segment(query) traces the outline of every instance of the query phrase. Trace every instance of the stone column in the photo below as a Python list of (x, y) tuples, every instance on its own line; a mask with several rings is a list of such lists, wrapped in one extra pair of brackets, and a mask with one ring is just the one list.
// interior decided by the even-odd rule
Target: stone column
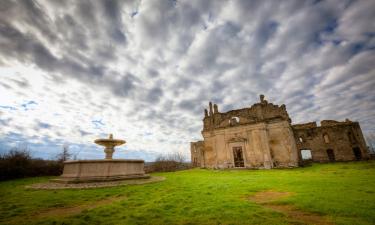
[(264, 167), (264, 168), (269, 169), (273, 167), (273, 163), (270, 151), (269, 140), (268, 135), (265, 124), (262, 124), (258, 129), (254, 129), (252, 132), (253, 148), (256, 155), (257, 156), (256, 163), (263, 163)]
[(285, 123), (285, 128), (287, 136), (286, 141), (286, 147), (290, 156), (290, 160), (289, 161), (288, 166), (298, 166), (300, 154), (299, 153), (296, 142), (295, 140), (293, 131), (289, 123)]
[(260, 131), (260, 136), (263, 153), (264, 162), (264, 166), (266, 169), (270, 169), (273, 168), (273, 162), (270, 150), (269, 141), (267, 130), (266, 128), (262, 128)]
[(106, 146), (105, 150), (104, 151), (106, 155), (105, 154), (105, 159), (112, 159), (112, 158), (114, 151), (114, 146)]

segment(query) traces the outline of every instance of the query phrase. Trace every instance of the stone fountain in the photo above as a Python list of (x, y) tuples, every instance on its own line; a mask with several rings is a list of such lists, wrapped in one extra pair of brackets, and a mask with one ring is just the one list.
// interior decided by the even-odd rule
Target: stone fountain
[(104, 160), (83, 160), (65, 161), (63, 173), (59, 179), (54, 179), (55, 182), (74, 183), (108, 181), (114, 181), (119, 180), (130, 179), (149, 178), (149, 175), (145, 174), (144, 169), (144, 161), (136, 159), (113, 159), (112, 156), (114, 152), (114, 147), (121, 145), (126, 143), (125, 140), (117, 139), (113, 139), (113, 135), (111, 133), (108, 139), (96, 139), (95, 142), (97, 144), (105, 147), (104, 151), (106, 155)]
[(114, 149), (115, 146), (118, 146), (126, 143), (126, 141), (118, 139), (113, 139), (113, 135), (111, 134), (110, 134), (108, 139), (96, 139), (94, 142), (99, 145), (104, 146), (105, 146), (104, 153), (105, 151), (105, 155), (106, 153), (105, 159), (112, 159), (112, 156), (115, 150)]

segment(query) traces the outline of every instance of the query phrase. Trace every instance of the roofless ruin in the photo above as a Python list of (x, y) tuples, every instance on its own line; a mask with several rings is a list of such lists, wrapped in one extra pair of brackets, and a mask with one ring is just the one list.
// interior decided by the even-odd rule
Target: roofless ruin
[(209, 110), (205, 109), (204, 113), (202, 134), (204, 141), (191, 142), (191, 160), (194, 165), (206, 168), (263, 168), (267, 169), (283, 167), (296, 167), (302, 164), (303, 158), (310, 156), (312, 161), (319, 162), (347, 161), (368, 159), (367, 147), (359, 123), (348, 120), (341, 122), (330, 120), (323, 120), (319, 126), (314, 122), (293, 125), (284, 104), (280, 106), (267, 102), (262, 94), (259, 101), (248, 108), (232, 110), (227, 112), (219, 112), (217, 104), (209, 103)]

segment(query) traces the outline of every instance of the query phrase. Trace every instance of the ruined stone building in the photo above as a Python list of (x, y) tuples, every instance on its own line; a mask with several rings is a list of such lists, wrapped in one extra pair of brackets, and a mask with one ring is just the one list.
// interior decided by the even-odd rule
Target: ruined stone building
[(261, 94), (260, 101), (248, 108), (233, 110), (226, 112), (219, 112), (217, 105), (210, 102), (209, 110), (205, 109), (202, 134), (204, 141), (191, 142), (191, 160), (193, 165), (208, 168), (264, 168), (268, 169), (278, 167), (295, 167), (300, 165), (303, 159), (310, 156), (312, 161), (321, 162), (359, 160), (368, 158), (367, 147), (359, 123), (347, 120), (343, 122), (328, 120), (321, 121), (321, 126), (317, 126), (316, 122), (293, 125), (286, 109), (285, 105), (278, 106), (267, 102)]

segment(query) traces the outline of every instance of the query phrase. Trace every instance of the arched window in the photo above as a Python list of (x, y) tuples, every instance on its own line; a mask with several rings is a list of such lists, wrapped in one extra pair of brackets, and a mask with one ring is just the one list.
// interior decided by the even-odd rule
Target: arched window
[(324, 134), (323, 137), (325, 143), (329, 143), (330, 142), (328, 134)]
[(302, 136), (299, 137), (299, 142), (302, 143), (304, 142), (304, 140)]

